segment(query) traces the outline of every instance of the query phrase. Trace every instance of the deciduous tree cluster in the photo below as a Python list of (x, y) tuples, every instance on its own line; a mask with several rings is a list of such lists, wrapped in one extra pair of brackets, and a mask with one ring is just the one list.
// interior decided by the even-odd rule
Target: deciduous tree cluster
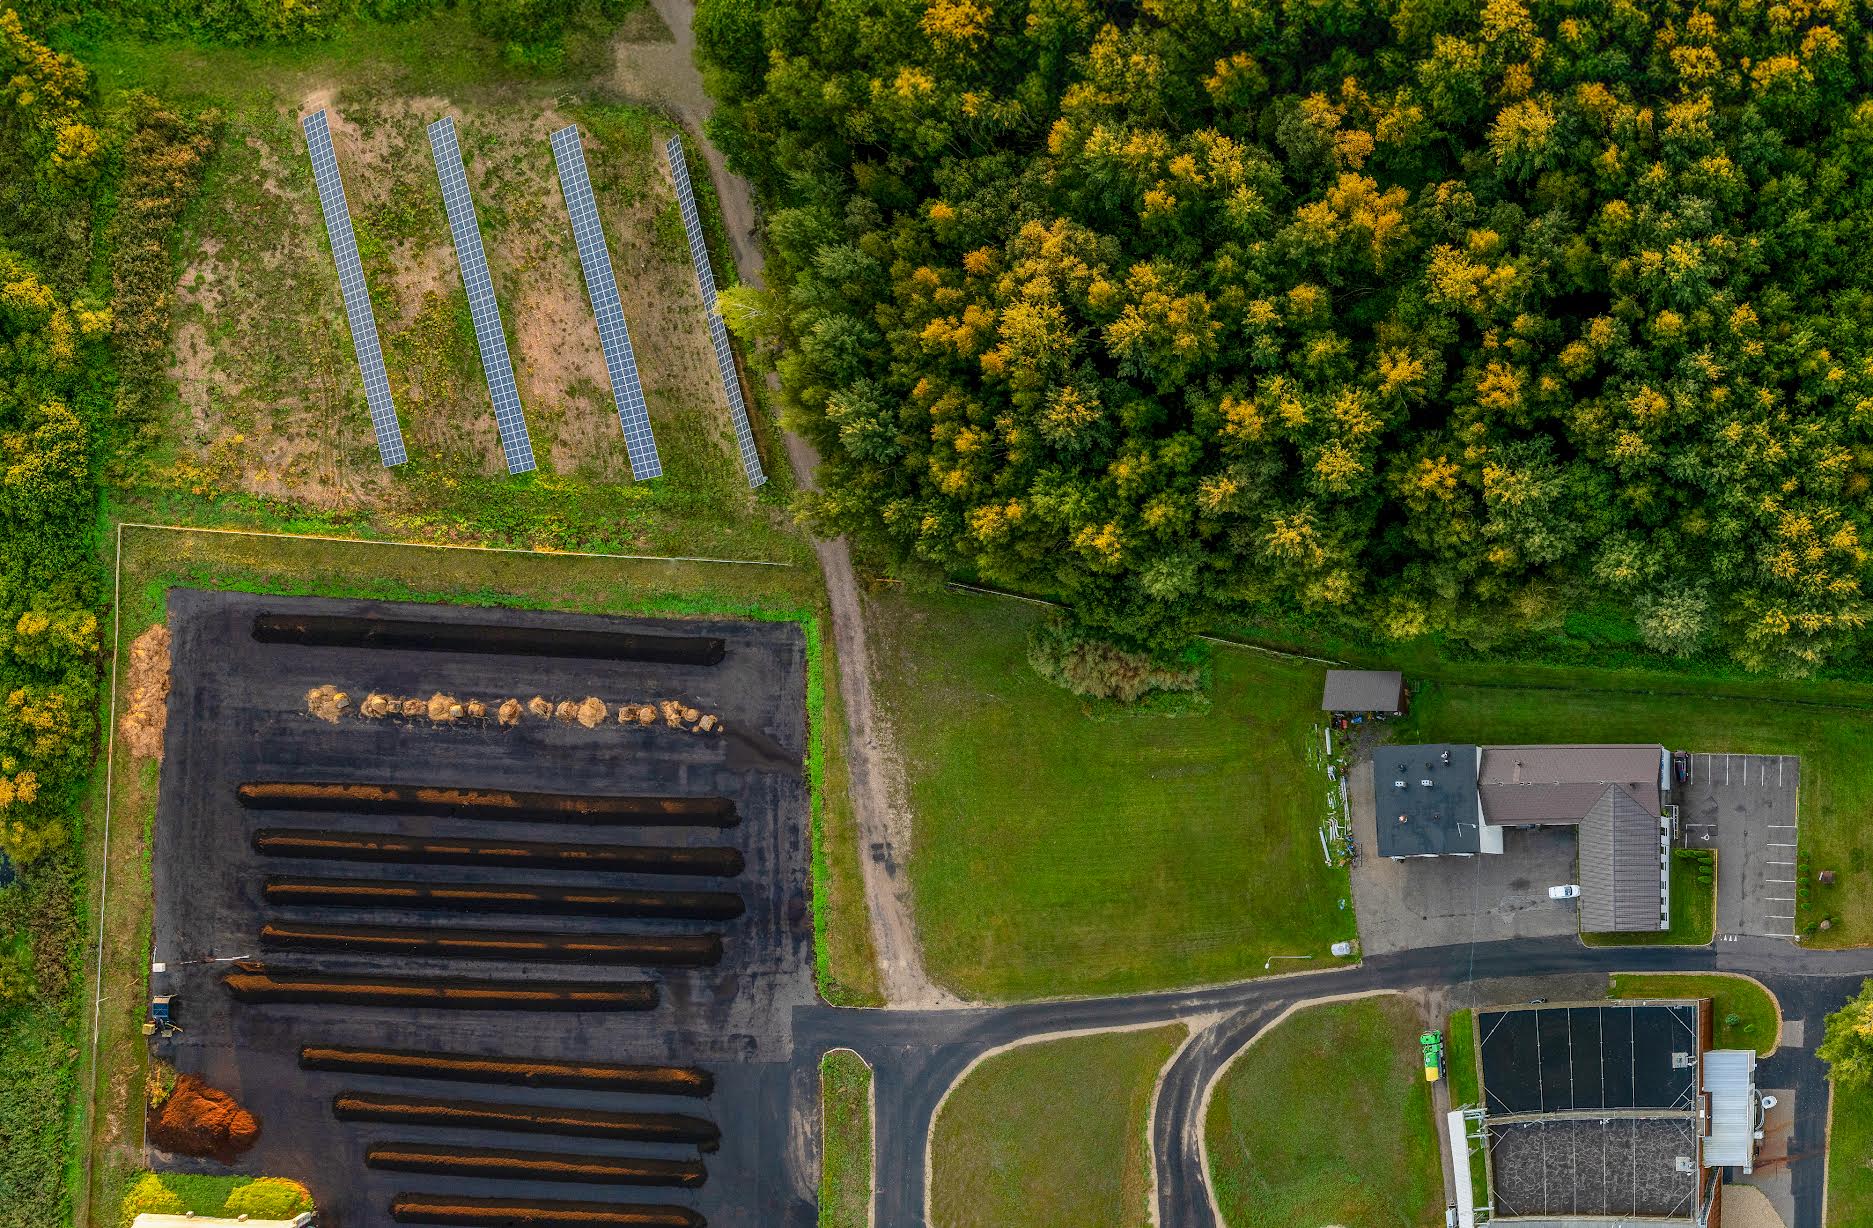
[(939, 0), (831, 5), (812, 0), (701, 0), (697, 29), (721, 106), (714, 133), (769, 205), (771, 300), (756, 320), (785, 343), (780, 372), (791, 413), (825, 455), (818, 516), (942, 567), (1065, 595), (1081, 619), (1119, 638), (1162, 645), (1221, 615), (1276, 611), (1391, 636), (1484, 636), (1611, 600), (1660, 653), (1727, 652), (1751, 668), (1799, 673), (1858, 652), (1867, 619), (1869, 476), (1873, 471), (1873, 211), (1869, 12), (1854, 0), (1420, 0)]

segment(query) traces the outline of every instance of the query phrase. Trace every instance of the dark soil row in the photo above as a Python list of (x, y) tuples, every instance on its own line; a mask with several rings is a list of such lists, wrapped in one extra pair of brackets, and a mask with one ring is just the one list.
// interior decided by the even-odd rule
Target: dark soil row
[(386, 1170), (472, 1178), (554, 1181), (694, 1189), (706, 1183), (706, 1170), (700, 1159), (675, 1160), (410, 1143), (373, 1144), (366, 1152), (366, 1166)]
[(684, 1114), (647, 1113), (525, 1104), (515, 1104), (345, 1091), (333, 1097), (333, 1110), (339, 1120), (472, 1129), (499, 1129), (517, 1132), (611, 1139), (618, 1141), (669, 1144), (692, 1144), (711, 1151), (719, 1141), (720, 1131), (711, 1121)]
[(577, 630), (351, 616), (302, 614), (281, 615), (262, 612), (254, 618), (253, 636), (258, 642), (313, 647), (335, 647), (648, 662), (683, 665), (714, 666), (725, 657), (725, 641), (714, 636), (666, 636), (616, 631)]
[(260, 931), (262, 947), (279, 950), (364, 953), (419, 957), (543, 961), (646, 966), (705, 967), (719, 964), (724, 950), (720, 934), (671, 935), (661, 934), (571, 934), (513, 930), (428, 928), (370, 925), (324, 925), (269, 920)]
[(433, 1078), (496, 1084), (706, 1097), (713, 1093), (713, 1075), (698, 1068), (457, 1055), (424, 1051), (384, 1050), (342, 1046), (304, 1046), (300, 1052), (300, 1064), (303, 1069), (387, 1076)]
[(732, 799), (717, 797), (608, 796), (429, 786), (320, 782), (250, 782), (239, 785), (236, 798), (246, 808), (306, 811), (334, 811), (378, 815), (415, 815), (494, 820), (632, 825), (679, 825), (729, 827), (739, 822)]
[(707, 1228), (707, 1222), (700, 1214), (683, 1207), (415, 1194), (399, 1194), (391, 1204), (391, 1216), (396, 1222), (516, 1228), (568, 1225), (583, 1228)]
[(728, 920), (741, 916), (746, 909), (742, 897), (736, 893), (632, 890), (562, 886), (546, 887), (338, 878), (303, 878), (268, 876), (264, 890), (266, 901), (273, 905), (344, 906), (361, 908), (646, 918)]
[(563, 982), (337, 974), (244, 963), (223, 977), (223, 983), (238, 1001), (250, 1004), (279, 1003), (327, 1004), (493, 1010), (580, 1011), (644, 1011), (656, 1009), (661, 991), (653, 982)]
[(436, 865), (501, 866), (669, 875), (733, 877), (741, 873), (745, 863), (741, 851), (732, 847), (668, 847), (522, 841), (483, 841), (438, 837), (425, 838), (325, 830), (267, 828), (255, 833), (254, 848), (264, 855), (274, 856)]

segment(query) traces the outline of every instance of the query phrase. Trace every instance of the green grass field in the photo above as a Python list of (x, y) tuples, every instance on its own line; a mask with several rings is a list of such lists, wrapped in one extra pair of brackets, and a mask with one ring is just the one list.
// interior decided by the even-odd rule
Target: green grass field
[(932, 1228), (1060, 1228), (1067, 1225), (1107, 1228), (1141, 1228), (1149, 1222), (1149, 1103), (1158, 1074), (1187, 1033), (1181, 1024), (1147, 1030), (1089, 1035), (1027, 1044), (985, 1060), (951, 1091), (931, 1129)]
[(1422, 1076), (1419, 1015), (1406, 999), (1391, 995), (1305, 1009), (1256, 1041), (1228, 1070), (1214, 1091), (1205, 1127), (1212, 1185), (1228, 1228), (1280, 1228), (1336, 1224), (1373, 1228), (1420, 1228), (1440, 1221), (1444, 1204), (1442, 1174), (1429, 1086)]
[(872, 1072), (861, 1057), (847, 1049), (826, 1053), (821, 1062), (822, 1165), (819, 1189), (819, 1228), (866, 1228), (870, 1224), (874, 1170), (871, 1106)]
[(1609, 998), (1712, 998), (1716, 1048), (1752, 1048), (1765, 1057), (1774, 1052), (1780, 1025), (1778, 1005), (1765, 987), (1751, 977), (1712, 973), (1668, 974), (1616, 974), (1610, 978), (1608, 993)]
[(1669, 926), (1664, 932), (1599, 933), (1583, 931), (1580, 938), (1588, 946), (1707, 945), (1714, 941), (1715, 883), (1700, 884), (1701, 863), (1696, 859), (1686, 855), (1690, 850), (1675, 850), (1671, 865)]
[[(1873, 758), (1863, 749), (1873, 742), (1873, 687), (1853, 683), (1707, 680), (1659, 674), (1524, 666), (1452, 667), (1445, 678), (1418, 685), (1411, 715), (1393, 728), (1395, 741), (1543, 742), (1658, 741), (1674, 748), (1713, 752), (1801, 755), (1800, 846), (1817, 871), (1834, 870), (1840, 876), (1833, 887), (1817, 887), (1811, 904), (1800, 906), (1797, 923), (1807, 943), (1818, 946), (1873, 945), (1873, 832), (1863, 820), (1873, 808)], [(1831, 930), (1811, 934), (1809, 928), (1825, 916), (1834, 921)]]
[(957, 593), (909, 594), (892, 589), (870, 601), (878, 695), (905, 766), (915, 824), (910, 870), (927, 967), (933, 978), (969, 997), (992, 999), (1129, 992), (1259, 975), (1270, 954), (1312, 954), (1325, 964), (1331, 941), (1354, 936), (1345, 872), (1324, 868), (1316, 828), (1325, 812), (1328, 780), (1310, 761), (1322, 670), (1246, 651), (1218, 649), (1209, 711), (1185, 716), (1121, 713), (1088, 704), (1036, 676), (1025, 658), (1026, 633), (1040, 611), (1012, 600)]

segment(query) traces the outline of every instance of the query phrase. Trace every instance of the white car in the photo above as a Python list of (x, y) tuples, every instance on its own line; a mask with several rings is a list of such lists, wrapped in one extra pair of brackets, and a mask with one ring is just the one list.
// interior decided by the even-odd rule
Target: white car
[(1548, 890), (1549, 898), (1553, 900), (1569, 900), (1579, 898), (1581, 888), (1577, 885), (1569, 884), (1552, 886)]

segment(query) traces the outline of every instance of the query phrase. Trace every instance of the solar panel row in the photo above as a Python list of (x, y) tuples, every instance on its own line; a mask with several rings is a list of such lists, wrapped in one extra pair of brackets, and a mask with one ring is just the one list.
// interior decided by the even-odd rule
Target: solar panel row
[(607, 244), (602, 231), (577, 126), (568, 126), (552, 133), (550, 139), (607, 367), (634, 479), (641, 481), (658, 476), (662, 473)]
[(382, 461), (387, 468), (405, 463), (407, 456), (386, 373), (379, 337), (355, 239), (355, 235), (330, 135), (326, 113), (322, 109), (302, 120), (319, 199), (330, 243), (367, 402)]
[(452, 118), (445, 117), (429, 125), (428, 134), (479, 349), (504, 454), (510, 473), (532, 471), (536, 466), (483, 247)]
[(750, 486), (760, 486), (766, 479), (754, 441), (752, 428), (728, 341), (726, 328), (717, 309), (716, 286), (704, 240), (680, 137), (671, 137), (665, 147), (675, 183), (679, 206), (698, 281), (711, 339), (735, 428), (737, 443)]

